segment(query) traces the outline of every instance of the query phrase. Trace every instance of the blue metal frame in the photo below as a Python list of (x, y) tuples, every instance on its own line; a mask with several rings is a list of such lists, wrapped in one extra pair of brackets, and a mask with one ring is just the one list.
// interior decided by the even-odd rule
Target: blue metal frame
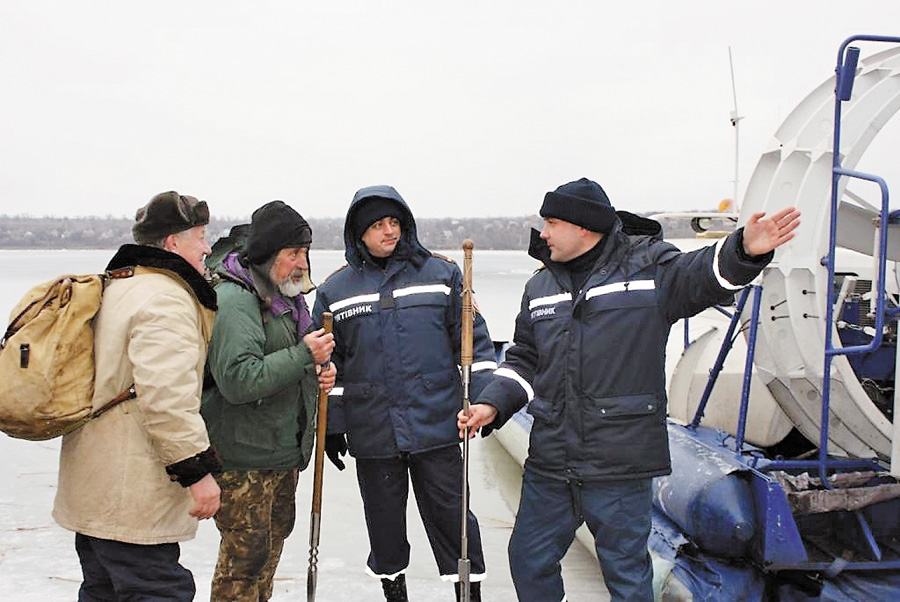
[(748, 336), (748, 349), (745, 363), (743, 383), (736, 440), (736, 450), (743, 450), (745, 438), (745, 431), (749, 407), (749, 402), (753, 363), (759, 319), (759, 315), (762, 291), (762, 286), (752, 286), (747, 288), (755, 292), (752, 313), (753, 318), (750, 323), (750, 330)]
[[(889, 215), (889, 197), (887, 185), (883, 179), (877, 176), (844, 169), (841, 165), (840, 142), (842, 102), (850, 100), (860, 49), (848, 45), (855, 41), (870, 41), (900, 43), (900, 38), (880, 36), (851, 36), (841, 44), (837, 59), (833, 141), (831, 207), (828, 256), (823, 260), (828, 270), (828, 282), (834, 282), (839, 188), (839, 183), (842, 176), (867, 180), (877, 183), (881, 189), (882, 201), (880, 213), (880, 230), (878, 242), (878, 253), (877, 278), (879, 285), (876, 292), (874, 336), (870, 344), (837, 348), (833, 344), (833, 333), (834, 291), (829, 287), (826, 305), (826, 318), (822, 405), (818, 467), (819, 475), (827, 476), (828, 464), (827, 453), (831, 386), (831, 366), (834, 356), (868, 352), (880, 346), (882, 341), (885, 313), (885, 292), (884, 287), (886, 271)], [(830, 487), (826, 479), (822, 479), (826, 487)]]
[[(732, 347), (734, 340), (733, 336), (739, 322), (741, 314), (750, 292), (750, 287), (746, 287), (742, 292), (735, 311), (731, 317), (731, 321), (723, 343), (713, 367), (710, 371), (710, 375), (693, 419), (690, 424), (690, 428), (695, 429), (699, 426), (703, 416), (713, 388), (722, 369), (726, 358)], [(688, 324), (685, 320), (685, 340), (687, 349), (689, 337), (687, 333)], [(752, 356), (748, 353), (748, 357), (752, 363)], [(745, 403), (742, 398), (742, 408)]]
[[(768, 460), (755, 453), (756, 449), (745, 444), (745, 432), (749, 406), (751, 378), (762, 292), (762, 286), (750, 285), (743, 290), (694, 417), (686, 428), (700, 441), (713, 448), (732, 447), (725, 440), (712, 441), (709, 429), (699, 428), (713, 388), (734, 342), (734, 336), (751, 291), (755, 293), (749, 324), (748, 346), (738, 425), (732, 451), (750, 476), (757, 509), (757, 520), (763, 530), (753, 554), (766, 571), (790, 570), (820, 571), (828, 575), (842, 571), (900, 570), (900, 558), (885, 559), (869, 523), (861, 511), (853, 512), (865, 544), (874, 560), (849, 562), (837, 558), (830, 562), (812, 562), (808, 555), (783, 489), (768, 473), (776, 470), (791, 471), (805, 470), (818, 474), (824, 488), (833, 488), (827, 478), (829, 471), (882, 470), (882, 466), (875, 460), (829, 458), (828, 453), (829, 414), (831, 387), (831, 367), (834, 356), (867, 353), (881, 347), (885, 320), (900, 315), (900, 308), (886, 308), (885, 280), (887, 259), (888, 224), (897, 222), (900, 212), (889, 213), (889, 194), (885, 181), (877, 176), (844, 169), (841, 165), (840, 145), (841, 103), (850, 99), (860, 50), (849, 46), (854, 40), (900, 43), (900, 37), (862, 36), (849, 37), (840, 45), (836, 73), (829, 253), (821, 262), (828, 270), (828, 282), (834, 282), (840, 177), (857, 178), (877, 183), (881, 190), (882, 201), (879, 216), (881, 226), (878, 239), (877, 286), (875, 290), (875, 335), (868, 344), (835, 348), (833, 341), (834, 306), (836, 293), (829, 287), (826, 305), (822, 407), (818, 458), (814, 460)], [(685, 348), (689, 345), (688, 326), (685, 322)]]

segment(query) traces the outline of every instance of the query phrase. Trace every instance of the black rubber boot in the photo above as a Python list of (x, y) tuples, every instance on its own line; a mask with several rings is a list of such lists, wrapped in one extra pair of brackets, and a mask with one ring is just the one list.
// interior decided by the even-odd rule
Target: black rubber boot
[[(470, 582), (470, 602), (481, 602), (480, 587), (480, 582)], [(457, 602), (460, 602), (461, 596), (461, 586), (459, 582), (455, 583), (456, 597)]]
[(404, 574), (400, 574), (395, 579), (391, 580), (383, 577), (381, 580), (386, 602), (408, 602), (407, 592)]

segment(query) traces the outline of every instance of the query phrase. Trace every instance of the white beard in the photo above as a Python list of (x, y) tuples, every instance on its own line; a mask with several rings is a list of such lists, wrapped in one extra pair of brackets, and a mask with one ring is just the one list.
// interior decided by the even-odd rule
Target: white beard
[(290, 275), (285, 280), (278, 284), (278, 288), (281, 294), (286, 297), (297, 297), (302, 291), (303, 283), (302, 279), (295, 282)]

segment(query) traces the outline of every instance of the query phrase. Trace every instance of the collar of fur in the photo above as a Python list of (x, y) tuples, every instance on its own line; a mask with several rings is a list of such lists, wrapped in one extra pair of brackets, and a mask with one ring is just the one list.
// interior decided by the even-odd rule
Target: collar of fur
[(201, 274), (181, 256), (159, 248), (142, 245), (127, 244), (120, 247), (107, 266), (105, 270), (112, 270), (125, 267), (140, 266), (167, 270), (172, 272), (188, 284), (202, 305), (211, 310), (215, 311), (217, 307), (215, 291)]

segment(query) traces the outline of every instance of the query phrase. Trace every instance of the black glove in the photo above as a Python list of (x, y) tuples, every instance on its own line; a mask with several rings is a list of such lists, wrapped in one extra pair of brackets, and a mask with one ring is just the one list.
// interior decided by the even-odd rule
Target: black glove
[(336, 466), (338, 470), (344, 470), (345, 464), (339, 457), (346, 455), (348, 449), (345, 433), (330, 434), (325, 436), (325, 452), (330, 461)]

